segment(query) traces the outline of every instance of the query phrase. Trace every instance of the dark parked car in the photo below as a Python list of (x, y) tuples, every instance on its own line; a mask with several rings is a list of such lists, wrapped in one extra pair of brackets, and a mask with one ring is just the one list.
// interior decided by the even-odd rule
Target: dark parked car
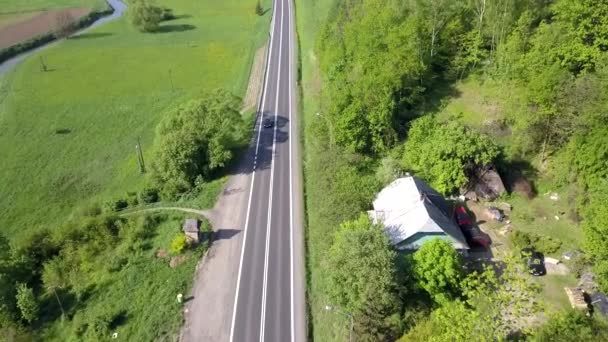
[(478, 227), (474, 225), (472, 220), (466, 209), (462, 206), (457, 206), (454, 211), (456, 220), (462, 231), (468, 243), (472, 245), (477, 245), (486, 248), (488, 248), (491, 243), (491, 239), (488, 235), (481, 231)]
[(265, 118), (263, 122), (263, 127), (266, 128), (272, 128), (274, 124), (273, 120), (269, 118)]
[(536, 276), (541, 276), (546, 274), (546, 268), (544, 264), (544, 256), (541, 252), (536, 251), (532, 248), (525, 248), (521, 251), (523, 256), (526, 260), (526, 264), (528, 268), (530, 274)]

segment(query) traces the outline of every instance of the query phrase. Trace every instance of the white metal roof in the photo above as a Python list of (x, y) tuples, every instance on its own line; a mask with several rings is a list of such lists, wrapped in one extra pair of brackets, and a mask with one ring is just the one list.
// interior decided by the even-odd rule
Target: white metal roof
[(373, 203), (374, 211), (369, 213), (374, 222), (383, 224), (391, 242), (396, 245), (417, 233), (444, 233), (448, 235), (457, 249), (469, 249), (461, 230), (449, 217), (448, 206), (443, 197), (418, 178), (407, 176), (396, 180), (379, 192)]

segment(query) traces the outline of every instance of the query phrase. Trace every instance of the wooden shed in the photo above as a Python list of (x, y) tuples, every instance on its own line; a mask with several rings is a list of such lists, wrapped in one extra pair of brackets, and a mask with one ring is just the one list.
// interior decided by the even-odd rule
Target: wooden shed
[(187, 219), (184, 221), (183, 228), (184, 234), (186, 235), (190, 243), (198, 243), (200, 238), (199, 235), (199, 223), (198, 219)]

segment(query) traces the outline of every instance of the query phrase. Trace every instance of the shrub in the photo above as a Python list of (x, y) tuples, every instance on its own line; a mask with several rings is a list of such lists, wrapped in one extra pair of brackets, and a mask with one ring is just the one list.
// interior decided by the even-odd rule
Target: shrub
[(38, 303), (32, 289), (25, 284), (20, 282), (17, 287), (17, 294), (16, 298), (17, 300), (17, 305), (21, 313), (22, 318), (29, 323), (35, 320), (38, 316)]
[(188, 245), (188, 241), (186, 236), (184, 234), (180, 233), (172, 240), (170, 248), (170, 252), (175, 255), (179, 255), (185, 251)]
[(200, 231), (203, 232), (210, 232), (212, 231), (212, 227), (210, 223), (207, 219), (203, 218), (199, 221), (201, 221), (200, 227)]
[(509, 239), (511, 243), (515, 248), (520, 249), (524, 248), (532, 246), (531, 245), (530, 236), (526, 233), (521, 231), (514, 231), (511, 235), (510, 233)]
[(114, 319), (114, 315), (108, 311), (97, 315), (88, 321), (87, 325), (86, 333), (86, 337), (92, 340), (107, 340), (111, 334), (110, 327), (111, 324)]
[(128, 201), (126, 199), (118, 198), (120, 199), (111, 200), (105, 203), (105, 207), (106, 211), (115, 212), (117, 212), (121, 210), (126, 209), (129, 205)]
[(557, 252), (561, 248), (562, 244), (560, 240), (544, 235), (519, 231), (514, 231), (509, 238), (514, 247), (520, 249), (530, 247), (545, 254), (549, 254)]
[(159, 24), (162, 20), (163, 14), (163, 9), (150, 3), (148, 0), (134, 0), (131, 4), (128, 11), (130, 19), (133, 25), (143, 32), (152, 32), (158, 29)]
[(135, 192), (127, 192), (126, 199), (128, 203), (129, 206), (135, 206), (139, 204), (139, 198), (137, 193)]
[(139, 196), (141, 201), (142, 202), (147, 204), (156, 202), (159, 200), (159, 196), (158, 189), (153, 187), (146, 187), (141, 191)]
[(99, 203), (91, 203), (79, 209), (78, 214), (81, 216), (90, 217), (94, 217), (98, 216), (102, 214), (102, 209)]

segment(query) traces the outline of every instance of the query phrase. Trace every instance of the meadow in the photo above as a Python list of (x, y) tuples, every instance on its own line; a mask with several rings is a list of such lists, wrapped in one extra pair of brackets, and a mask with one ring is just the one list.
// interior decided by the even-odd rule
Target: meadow
[[(145, 184), (145, 175), (140, 174), (134, 145), (140, 140), (147, 165), (151, 162), (151, 150), (156, 124), (166, 110), (208, 90), (224, 88), (240, 96), (244, 95), (255, 49), (263, 45), (270, 14), (260, 17), (255, 14), (255, 2), (232, 0), (223, 1), (161, 0), (158, 4), (172, 9), (177, 19), (162, 23), (158, 33), (142, 33), (133, 28), (125, 17), (63, 42), (29, 58), (0, 78), (0, 195), (0, 226), (5, 235), (17, 239), (27, 232), (42, 227), (53, 228), (77, 208), (123, 195), (128, 191), (138, 191)], [(43, 63), (48, 71), (42, 70)]]

